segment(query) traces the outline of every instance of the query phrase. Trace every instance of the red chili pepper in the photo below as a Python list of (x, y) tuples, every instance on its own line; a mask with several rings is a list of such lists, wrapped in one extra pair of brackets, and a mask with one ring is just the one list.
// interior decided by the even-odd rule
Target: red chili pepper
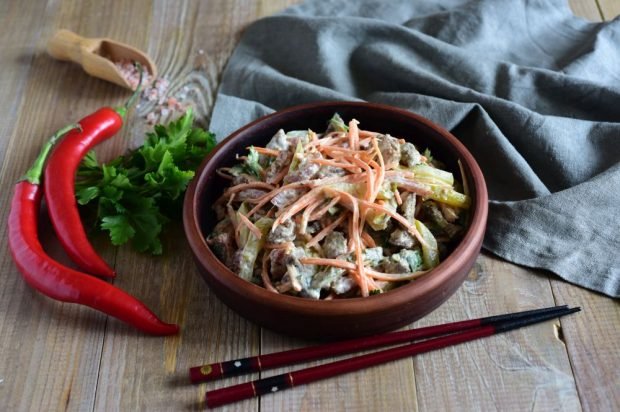
[(97, 253), (92, 246), (87, 237), (80, 218), (75, 197), (75, 178), (76, 172), (83, 158), (94, 146), (116, 134), (122, 126), (123, 120), (120, 114), (113, 109), (107, 107), (101, 109), (79, 121), (82, 130), (73, 130), (66, 135), (53, 151), (49, 159), (45, 170), (44, 191), (50, 218), (58, 238), (64, 249), (72, 260), (84, 271), (97, 275), (109, 277), (115, 277), (115, 272)]
[(74, 193), (76, 172), (83, 158), (93, 147), (116, 134), (121, 128), (127, 111), (139, 94), (142, 77), (141, 73), (138, 87), (125, 106), (114, 109), (107, 107), (102, 108), (79, 121), (80, 130), (72, 130), (67, 135), (55, 148), (47, 163), (45, 175), (52, 177), (44, 180), (46, 202), (52, 224), (59, 240), (64, 249), (72, 260), (84, 271), (97, 275), (107, 277), (115, 277), (115, 272), (95, 251), (87, 237), (80, 218)]
[(164, 323), (141, 302), (134, 297), (106, 282), (62, 265), (48, 256), (43, 249), (39, 241), (37, 227), (41, 196), (40, 179), (44, 163), (54, 143), (70, 130), (79, 127), (74, 125), (58, 132), (46, 143), (37, 159), (22, 181), (16, 183), (9, 216), (9, 244), (14, 261), (27, 283), (48, 297), (61, 301), (85, 305), (117, 318), (147, 333), (158, 335), (169, 335), (177, 333), (179, 329), (177, 325)]

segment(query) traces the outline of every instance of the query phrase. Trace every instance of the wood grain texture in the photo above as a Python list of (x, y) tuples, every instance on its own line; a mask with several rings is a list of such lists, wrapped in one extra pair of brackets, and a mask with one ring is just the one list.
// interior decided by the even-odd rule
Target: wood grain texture
[(587, 1), (581, 0), (569, 0), (568, 2), (571, 9), (575, 15), (583, 18), (590, 21), (600, 21), (602, 17), (600, 10), (597, 4), (596, 0)]
[[(187, 371), (190, 366), (308, 345), (304, 342), (259, 329), (224, 306), (197, 275), (180, 227), (174, 227), (165, 240), (166, 254), (160, 258), (145, 257), (125, 248), (111, 248), (103, 237), (94, 239), (96, 249), (120, 272), (115, 284), (140, 298), (165, 320), (181, 324), (182, 335), (165, 338), (147, 337), (118, 322), (86, 308), (54, 302), (32, 291), (22, 280), (14, 266), (7, 247), (0, 248), (0, 398), (0, 410), (158, 411), (179, 410), (204, 410), (204, 391), (256, 378), (259, 374), (193, 386), (188, 384)], [(583, 313), (492, 338), (455, 347), (222, 408), (236, 411), (277, 410), (287, 411), (446, 410), (546, 410), (587, 411), (620, 410), (620, 331), (620, 303), (561, 281), (547, 273), (521, 268), (483, 254), (460, 291), (436, 311), (414, 325), (420, 326), (556, 304), (581, 305)], [(115, 1), (112, 8), (97, 3), (66, 0), (49, 0), (46, 4), (34, 1), (0, 1), (0, 57), (0, 219), (6, 222), (13, 183), (33, 160), (41, 144), (52, 131), (104, 105), (119, 105), (129, 94), (123, 89), (86, 75), (77, 65), (54, 61), (44, 53), (46, 40), (61, 27), (89, 37), (108, 36), (144, 50), (157, 62), (160, 73), (171, 80), (172, 93), (185, 87), (203, 125), (208, 123), (222, 72), (243, 28), (254, 20), (293, 4), (295, 0)], [(118, 136), (97, 148), (100, 158), (107, 159), (142, 141), (146, 127), (141, 117), (152, 108), (148, 104), (141, 107)], [(614, 18), (620, 11), (617, 0), (569, 0), (574, 13), (591, 21)], [(51, 255), (68, 264), (52, 233), (49, 222), (45, 218), (41, 223), (42, 241)], [(7, 225), (0, 225), (0, 236), (7, 239)], [(260, 375), (266, 377), (281, 371), (277, 370)]]
[(603, 20), (611, 20), (617, 17), (620, 13), (620, 3), (616, 0), (596, 0), (599, 7)]

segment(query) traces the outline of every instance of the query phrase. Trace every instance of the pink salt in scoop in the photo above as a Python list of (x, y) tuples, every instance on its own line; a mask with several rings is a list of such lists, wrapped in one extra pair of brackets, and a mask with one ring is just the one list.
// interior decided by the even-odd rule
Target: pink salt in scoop
[[(151, 80), (157, 77), (157, 68), (151, 59), (143, 52), (129, 45), (105, 38), (85, 38), (67, 30), (59, 30), (48, 43), (47, 50), (52, 57), (62, 60), (72, 61), (79, 64), (89, 74), (135, 91), (137, 84), (137, 78), (134, 84), (127, 78), (116, 63), (127, 61), (140, 63), (146, 70)], [(145, 80), (144, 84), (149, 84)]]

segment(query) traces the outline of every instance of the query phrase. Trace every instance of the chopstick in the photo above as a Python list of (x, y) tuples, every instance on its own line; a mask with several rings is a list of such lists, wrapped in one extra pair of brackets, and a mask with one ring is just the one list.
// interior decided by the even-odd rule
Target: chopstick
[(496, 321), (491, 321), (484, 325), (452, 334), (431, 339), (417, 343), (409, 344), (377, 352), (300, 370), (210, 391), (206, 393), (206, 406), (214, 407), (261, 395), (272, 393), (296, 386), (374, 366), (418, 354), (505, 332), (533, 324), (574, 313), (582, 310), (578, 307), (576, 308), (550, 311)]
[(564, 305), (487, 317), (397, 332), (319, 345), (275, 353), (244, 358), (209, 364), (190, 368), (190, 379), (193, 384), (241, 374), (257, 372), (273, 368), (355, 352), (378, 347), (401, 343), (443, 335), (486, 325), (501, 321), (566, 310), (568, 306)]

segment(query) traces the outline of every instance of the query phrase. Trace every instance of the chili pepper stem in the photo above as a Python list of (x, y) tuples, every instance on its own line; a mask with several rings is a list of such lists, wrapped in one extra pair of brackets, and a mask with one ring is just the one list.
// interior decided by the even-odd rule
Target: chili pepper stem
[(140, 94), (143, 78), (143, 69), (139, 62), (134, 62), (135, 66), (140, 72), (138, 85), (132, 95), (125, 104), (125, 105), (115, 108), (115, 110), (124, 120), (126, 116), (128, 110), (134, 103)]
[(24, 174), (20, 181), (24, 180), (35, 185), (39, 185), (41, 180), (41, 176), (43, 172), (43, 168), (51, 150), (56, 143), (66, 134), (75, 129), (81, 130), (81, 126), (78, 124), (70, 124), (60, 129), (45, 143), (30, 169)]

